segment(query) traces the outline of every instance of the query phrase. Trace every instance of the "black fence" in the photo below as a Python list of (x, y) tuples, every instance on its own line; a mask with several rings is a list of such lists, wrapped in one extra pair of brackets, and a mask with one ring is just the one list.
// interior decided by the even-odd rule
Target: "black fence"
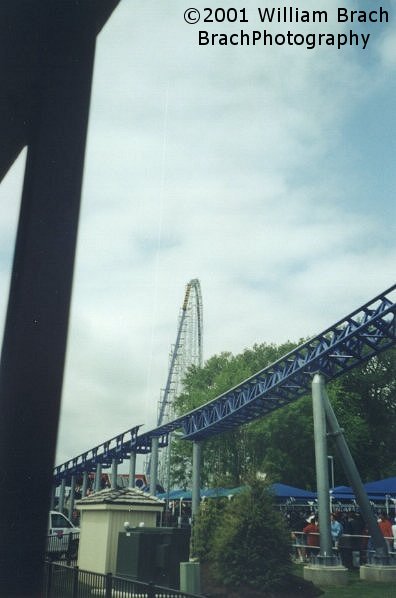
[(106, 575), (82, 570), (75, 566), (69, 566), (64, 563), (45, 561), (44, 577), (43, 598), (91, 598), (95, 596), (107, 598), (203, 598), (202, 595), (191, 594), (157, 585), (116, 577), (110, 573)]
[(78, 533), (58, 534), (51, 535), (47, 537), (46, 550), (46, 559), (50, 561), (64, 561), (70, 564), (75, 564), (77, 561), (79, 542), (79, 531)]

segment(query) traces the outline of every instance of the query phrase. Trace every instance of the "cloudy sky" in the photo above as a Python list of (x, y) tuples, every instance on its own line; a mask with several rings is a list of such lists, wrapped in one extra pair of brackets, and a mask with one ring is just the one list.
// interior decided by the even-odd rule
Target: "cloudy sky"
[[(334, 24), (335, 0), (319, 4), (329, 12), (329, 24), (279, 25), (273, 31), (341, 33), (351, 29), (372, 34), (366, 49), (325, 47), (197, 46), (199, 28), (212, 33), (263, 30), (256, 16), (257, 6), (279, 6), (279, 3), (244, 1), (250, 23), (186, 25), (182, 13), (191, 6), (201, 9), (214, 2), (178, 0), (123, 0), (98, 38), (72, 306), (57, 458), (57, 465), (139, 423), (147, 430), (154, 427), (160, 391), (165, 385), (170, 348), (175, 339), (178, 316), (188, 280), (198, 277), (202, 288), (204, 317), (204, 358), (223, 351), (239, 352), (257, 342), (278, 343), (316, 334), (395, 282), (395, 181), (396, 1), (381, 3), (391, 12), (389, 24)], [(4, 319), (24, 159), (23, 154), (0, 186), (0, 310)], [(349, 8), (376, 8), (377, 3), (348, 1)], [(317, 2), (301, 0), (291, 6), (317, 10)], [(232, 7), (230, 0), (224, 0), (215, 6)]]

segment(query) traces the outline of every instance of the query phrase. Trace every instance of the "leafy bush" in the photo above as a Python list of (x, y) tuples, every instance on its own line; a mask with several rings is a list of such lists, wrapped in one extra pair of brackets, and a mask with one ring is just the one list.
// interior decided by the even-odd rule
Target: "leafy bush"
[(254, 481), (246, 492), (236, 497), (219, 507), (215, 501), (207, 507), (208, 511), (197, 526), (197, 544), (201, 558), (210, 559), (211, 572), (217, 580), (226, 585), (237, 587), (245, 586), (266, 590), (281, 587), (284, 580), (291, 570), (289, 533), (281, 515), (273, 506), (273, 498), (267, 486), (261, 482)]
[(223, 516), (225, 508), (229, 499), (218, 498), (202, 501), (198, 517), (195, 519), (193, 529), (193, 552), (196, 557), (203, 562), (210, 560), (210, 556), (213, 543), (217, 528)]

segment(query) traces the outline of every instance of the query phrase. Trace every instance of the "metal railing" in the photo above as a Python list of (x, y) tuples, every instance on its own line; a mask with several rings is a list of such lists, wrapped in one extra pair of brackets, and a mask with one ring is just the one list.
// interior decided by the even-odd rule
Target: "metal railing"
[(79, 533), (59, 534), (60, 535), (54, 534), (47, 537), (46, 548), (46, 559), (52, 561), (65, 561), (69, 564), (75, 564), (77, 560), (80, 534)]
[(147, 583), (115, 576), (110, 573), (105, 575), (79, 569), (77, 566), (72, 567), (62, 563), (45, 561), (44, 576), (43, 598), (91, 598), (95, 596), (107, 598), (203, 598), (202, 596), (156, 585), (152, 583)]
[[(343, 533), (333, 547), (333, 556), (337, 558), (341, 562), (346, 560), (356, 567), (362, 564), (369, 564), (373, 562), (375, 553), (370, 536), (366, 534), (351, 534)], [(293, 531), (292, 536), (293, 540), (291, 546), (295, 554), (295, 561), (315, 563), (320, 549), (319, 542), (320, 532), (310, 532), (306, 534), (298, 531)], [(390, 563), (396, 564), (396, 548), (393, 543), (395, 539), (392, 537), (385, 537), (387, 544)], [(307, 544), (307, 535), (317, 538), (316, 545)]]

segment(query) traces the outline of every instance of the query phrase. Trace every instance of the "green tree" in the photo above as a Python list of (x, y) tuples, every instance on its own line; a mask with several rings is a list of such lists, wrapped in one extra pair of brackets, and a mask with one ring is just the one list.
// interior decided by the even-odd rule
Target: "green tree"
[[(210, 358), (203, 368), (192, 367), (184, 380), (184, 392), (176, 399), (175, 410), (177, 414), (181, 415), (213, 399), (229, 389), (275, 361), (294, 348), (295, 344), (288, 342), (279, 346), (263, 344), (255, 346), (236, 356), (225, 352)], [(245, 481), (261, 460), (249, 447), (249, 426), (242, 426), (237, 429), (209, 439), (204, 442), (203, 458), (201, 477), (203, 485), (239, 485)], [(190, 480), (192, 449), (190, 443), (178, 440), (172, 443), (171, 470), (171, 480), (175, 486), (186, 487)]]
[[(203, 447), (202, 485), (226, 485), (233, 486), (242, 484), (257, 470), (267, 473), (271, 480), (314, 489), (316, 485), (313, 432), (312, 403), (310, 396), (306, 396), (261, 419), (234, 430), (206, 440)], [(366, 481), (396, 474), (394, 439), (396, 435), (396, 349), (391, 349), (329, 384), (328, 393), (340, 424), (344, 428), (347, 441), (362, 477)], [(181, 415), (211, 400), (273, 362), (291, 350), (295, 345), (289, 342), (279, 346), (263, 344), (257, 345), (236, 356), (229, 353), (223, 353), (209, 359), (203, 368), (192, 368), (186, 378), (184, 392), (177, 399), (176, 412)], [(179, 440), (172, 444), (172, 479), (174, 484), (185, 487), (190, 483), (191, 461), (191, 443)], [(349, 482), (336, 458), (336, 484), (343, 484)], [(329, 438), (329, 451), (334, 450)]]
[(248, 490), (226, 504), (213, 534), (213, 542), (209, 553), (212, 564), (212, 571), (217, 578), (226, 585), (231, 585), (235, 587), (246, 586), (263, 590), (274, 589), (280, 586), (291, 569), (290, 554), (290, 538), (284, 521), (279, 511), (273, 508), (273, 498), (267, 486), (261, 482), (253, 481)]
[(372, 358), (368, 362), (352, 371), (330, 386), (332, 392), (331, 397), (335, 412), (345, 432), (346, 438), (364, 482), (390, 476), (396, 475), (395, 439), (396, 435), (396, 349), (391, 349)]

